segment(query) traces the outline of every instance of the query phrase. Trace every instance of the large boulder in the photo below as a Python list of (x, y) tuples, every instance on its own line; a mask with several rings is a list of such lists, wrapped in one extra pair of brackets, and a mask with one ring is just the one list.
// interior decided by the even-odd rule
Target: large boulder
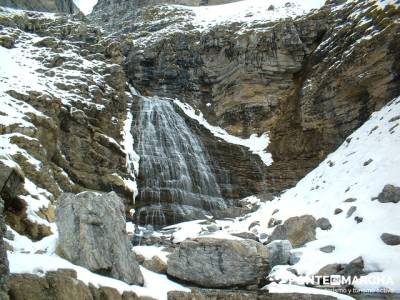
[(169, 256), (167, 272), (170, 276), (204, 287), (215, 288), (242, 287), (254, 287), (262, 285), (269, 270), (268, 252), (264, 245), (253, 240), (231, 240), (203, 237), (184, 241), (180, 245), (178, 249)]
[(138, 263), (134, 260), (126, 231), (126, 226), (122, 201), (114, 192), (101, 194), (93, 192), (84, 192), (76, 195), (67, 193), (60, 196), (58, 200), (58, 205), (56, 213), (56, 221), (59, 232), (58, 250), (59, 254), (73, 263), (84, 267), (94, 272), (112, 277), (126, 282), (129, 284), (143, 284), (143, 277), (140, 271)]
[(305, 215), (298, 217), (293, 217), (286, 220), (283, 224), (276, 227), (267, 241), (270, 242), (276, 240), (289, 240), (294, 248), (300, 247), (304, 245), (308, 242), (312, 241), (316, 239), (316, 229), (317, 225), (314, 217), (310, 215)]

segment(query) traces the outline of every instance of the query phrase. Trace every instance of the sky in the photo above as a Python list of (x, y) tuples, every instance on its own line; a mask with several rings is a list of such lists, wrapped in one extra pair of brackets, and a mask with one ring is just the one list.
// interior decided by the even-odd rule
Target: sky
[(92, 10), (94, 6), (97, 2), (97, 0), (73, 0), (76, 6), (85, 14), (89, 14)]

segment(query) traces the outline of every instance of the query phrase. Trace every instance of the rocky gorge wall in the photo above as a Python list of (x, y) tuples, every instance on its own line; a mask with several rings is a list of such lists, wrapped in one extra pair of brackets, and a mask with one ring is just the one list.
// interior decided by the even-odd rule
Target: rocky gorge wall
[[(131, 183), (136, 179), (127, 168), (127, 154), (123, 144), (126, 133), (125, 125), (130, 105), (137, 102), (128, 89), (128, 79), (122, 66), (125, 58), (132, 46), (129, 36), (106, 37), (99, 28), (88, 24), (82, 16), (49, 18), (49, 16), (31, 12), (2, 13), (0, 9), (0, 23), (3, 27), (0, 36), (0, 41), (6, 60), (14, 60), (8, 54), (25, 58), (20, 62), (10, 62), (11, 68), (6, 68), (5, 72), (15, 69), (26, 74), (32, 74), (29, 80), (10, 81), (11, 75), (6, 78), (7, 85), (0, 90), (6, 108), (0, 127), (2, 143), (0, 150), (0, 196), (4, 199), (6, 221), (14, 230), (37, 240), (52, 233), (48, 224), (54, 221), (57, 198), (64, 192), (77, 193), (88, 190), (108, 192), (114, 191), (124, 200), (127, 211), (134, 206), (133, 197), (136, 192)], [(225, 215), (237, 215), (246, 210), (237, 200), (263, 190), (263, 170), (259, 159), (241, 146), (230, 145), (217, 139), (199, 125), (187, 119), (188, 124), (201, 136), (211, 155), (208, 163), (211, 167), (228, 205)], [(19, 110), (20, 105), (28, 110)]]
[[(127, 90), (125, 73), (119, 64), (123, 59), (121, 47), (112, 40), (103, 38), (99, 29), (85, 24), (83, 19), (63, 17), (51, 19), (38, 13), (17, 13), (11, 14), (0, 14), (0, 23), (3, 27), (0, 37), (4, 58), (11, 65), (4, 71), (11, 72), (13, 68), (25, 74), (33, 74), (29, 79), (12, 81), (8, 78), (8, 83), (2, 91), (2, 104), (6, 107), (0, 127), (2, 142), (0, 168), (0, 194), (5, 203), (6, 222), (19, 233), (28, 235), (35, 240), (50, 234), (48, 223), (54, 221), (54, 206), (57, 198), (63, 192), (77, 193), (86, 190), (115, 191), (124, 198), (127, 204), (132, 204), (133, 190), (126, 185), (123, 178), (134, 180), (126, 168), (126, 157), (124, 151), (119, 144), (123, 139), (122, 132), (127, 113), (127, 102), (132, 100)], [(11, 62), (8, 53), (21, 57), (22, 66)], [(38, 211), (33, 212), (30, 206), (40, 202)], [(10, 149), (18, 149), (9, 154)]]
[(125, 68), (130, 79), (145, 94), (178, 98), (200, 109), (212, 123), (227, 129), (232, 134), (246, 136), (252, 133), (269, 132), (271, 139), (269, 150), (273, 154), (274, 164), (268, 168), (265, 175), (267, 184), (271, 192), (278, 192), (293, 185), (315, 166), (349, 134), (363, 123), (369, 115), (399, 93), (399, 68), (398, 61), (399, 26), (396, 21), (400, 13), (393, 5), (382, 8), (370, 1), (356, 1), (341, 5), (331, 0), (326, 6), (303, 17), (272, 22), (245, 27), (240, 23), (218, 25), (206, 30), (199, 30), (183, 19), (184, 12), (149, 7), (144, 9), (133, 19), (125, 12), (121, 22), (106, 21), (106, 26), (131, 32), (136, 41), (128, 56)]

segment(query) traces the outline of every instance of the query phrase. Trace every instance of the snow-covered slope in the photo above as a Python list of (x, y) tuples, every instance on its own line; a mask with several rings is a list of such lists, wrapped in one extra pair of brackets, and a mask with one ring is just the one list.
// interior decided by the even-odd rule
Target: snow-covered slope
[(259, 22), (272, 21), (288, 17), (295, 17), (304, 14), (312, 9), (320, 8), (324, 4), (324, 0), (301, 1), (297, 0), (288, 1), (276, 0), (244, 0), (236, 2), (222, 5), (218, 5), (194, 7), (185, 7), (192, 22), (196, 27), (206, 29), (218, 25), (226, 23), (241, 22), (249, 24)]
[(133, 34), (136, 43), (147, 44), (154, 40), (162, 38), (166, 35), (173, 34), (180, 32), (188, 33), (194, 31), (207, 32), (218, 27), (232, 25), (239, 32), (248, 28), (265, 27), (265, 24), (271, 22), (281, 19), (292, 18), (306, 14), (311, 10), (319, 8), (324, 4), (324, 0), (303, 1), (297, 0), (290, 1), (276, 0), (244, 0), (242, 1), (219, 5), (201, 6), (195, 7), (179, 5), (172, 5), (168, 4), (144, 7), (135, 21), (135, 30)]
[(94, 6), (97, 2), (97, 0), (73, 0), (74, 4), (86, 15), (91, 13)]
[[(376, 289), (382, 286), (396, 292), (400, 292), (400, 263), (399, 259), (400, 246), (388, 246), (379, 238), (384, 233), (400, 235), (400, 205), (393, 203), (381, 203), (374, 199), (382, 190), (386, 184), (400, 186), (400, 97), (390, 102), (378, 112), (374, 113), (366, 123), (349, 137), (341, 146), (295, 186), (270, 202), (261, 203), (259, 210), (243, 218), (230, 221), (217, 221), (225, 230), (217, 232), (218, 236), (225, 235), (230, 232), (247, 231), (250, 225), (259, 222), (252, 230), (257, 234), (264, 233), (270, 234), (274, 228), (268, 228), (268, 223), (271, 217), (283, 221), (293, 216), (312, 215), (317, 219), (323, 217), (328, 218), (332, 225), (332, 229), (325, 231), (317, 229), (317, 240), (310, 242), (304, 247), (294, 250), (302, 253), (300, 261), (291, 267), (297, 270), (298, 274), (306, 276), (314, 275), (323, 267), (332, 263), (348, 263), (361, 255), (364, 260), (366, 270), (371, 278), (377, 274), (393, 281), (387, 285), (376, 283), (356, 285), (355, 287)], [(174, 235), (177, 243), (187, 237), (198, 235), (205, 228), (198, 222), (177, 225), (180, 229)], [(271, 276), (284, 281), (290, 279), (296, 280), (296, 276), (285, 270), (290, 266), (276, 266)], [(323, 253), (318, 249), (328, 245), (336, 246), (332, 253)], [(351, 206), (357, 207), (351, 217), (346, 217)], [(338, 208), (344, 211), (339, 214), (333, 212)], [(344, 202), (350, 198), (355, 198), (350, 202)], [(256, 201), (255, 197), (249, 200)]]

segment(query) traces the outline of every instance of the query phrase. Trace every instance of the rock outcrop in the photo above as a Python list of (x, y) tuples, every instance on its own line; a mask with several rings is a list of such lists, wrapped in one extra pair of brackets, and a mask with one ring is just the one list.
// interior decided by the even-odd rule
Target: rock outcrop
[(58, 12), (62, 13), (71, 14), (80, 11), (74, 4), (73, 0), (0, 0), (0, 6), (3, 6), (20, 9), (37, 11), (48, 12)]
[(252, 288), (262, 285), (269, 270), (268, 252), (263, 244), (252, 240), (227, 240), (203, 237), (191, 240), (185, 240), (180, 244), (178, 249), (169, 256), (167, 272), (169, 276), (194, 284), (205, 287), (214, 288), (245, 287)]
[(294, 249), (302, 246), (308, 242), (312, 241), (316, 239), (316, 221), (314, 217), (310, 215), (305, 215), (298, 217), (292, 217), (286, 220), (282, 225), (278, 225), (271, 234), (268, 239), (269, 243), (275, 240), (289, 240)]
[(58, 251), (60, 255), (73, 263), (84, 267), (94, 272), (121, 280), (131, 284), (143, 285), (143, 278), (138, 264), (133, 257), (125, 226), (124, 206), (120, 198), (114, 193), (104, 194), (100, 194), (92, 192), (84, 192), (77, 195), (69, 194), (64, 194), (59, 197), (56, 215), (56, 221), (59, 232)]
[(45, 273), (45, 276), (38, 276), (30, 274), (12, 274), (8, 281), (10, 287), (9, 294), (11, 299), (20, 300), (49, 300), (53, 299), (66, 300), (76, 299), (77, 300), (95, 300), (99, 299), (106, 300), (152, 300), (148, 297), (138, 297), (134, 292), (125, 292), (121, 295), (117, 290), (109, 287), (101, 287), (97, 288), (91, 285), (87, 286), (81, 281), (77, 279), (77, 275), (74, 270), (64, 269), (59, 269), (59, 270)]
[[(61, 193), (66, 192), (78, 193), (86, 190), (115, 191), (122, 197), (127, 205), (132, 205), (133, 189), (127, 182), (134, 180), (133, 174), (126, 168), (126, 155), (121, 145), (123, 141), (123, 128), (127, 115), (127, 103), (133, 100), (128, 92), (125, 73), (120, 65), (124, 58), (122, 49), (129, 46), (129, 41), (118, 40), (103, 36), (100, 29), (90, 25), (79, 17), (58, 16), (50, 19), (46, 14), (32, 12), (10, 12), (1, 14), (0, 21), (2, 28), (0, 37), (12, 37), (15, 43), (8, 53), (17, 60), (11, 59), (4, 73), (14, 69), (31, 76), (36, 80), (23, 82), (8, 77), (5, 90), (0, 91), (2, 103), (8, 107), (0, 124), (1, 146), (9, 156), (1, 157), (8, 165), (1, 163), (0, 184), (7, 180), (7, 186), (1, 191), (5, 204), (5, 213), (8, 223), (19, 233), (28, 235), (35, 240), (50, 234), (50, 229), (46, 222), (53, 221), (46, 212)], [(34, 211), (35, 216), (26, 216), (26, 208), (30, 202), (35, 205), (41, 199), (48, 199), (40, 211)], [(34, 225), (40, 218), (44, 219), (43, 224)]]

